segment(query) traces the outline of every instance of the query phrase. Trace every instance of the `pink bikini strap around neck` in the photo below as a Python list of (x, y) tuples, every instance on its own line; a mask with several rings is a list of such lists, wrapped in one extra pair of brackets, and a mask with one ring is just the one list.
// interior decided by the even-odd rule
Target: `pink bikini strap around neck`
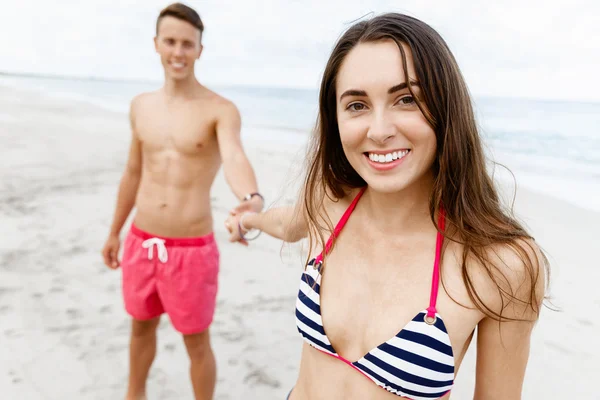
[[(443, 233), (445, 229), (445, 213), (443, 208), (439, 208), (438, 226), (439, 230), (437, 234), (436, 243), (436, 249), (432, 280), (430, 299), (430, 303), (428, 308), (426, 317), (434, 320), (437, 312), (436, 308), (437, 298), (439, 288), (441, 251), (443, 245), (444, 237)], [(341, 231), (347, 222), (362, 195), (363, 195), (366, 188), (362, 188), (353, 200), (342, 216), (328, 240), (324, 249), (315, 259), (315, 266), (322, 262), (323, 258), (323, 254), (329, 254), (335, 238), (338, 237)]]
[(333, 232), (330, 236), (326, 244), (325, 248), (315, 259), (315, 265), (318, 265), (323, 259), (323, 254), (327, 255), (330, 251), (333, 244), (333, 240), (338, 236), (345, 225), (356, 206), (359, 200), (363, 194), (366, 188), (366, 187), (360, 190), (342, 216), (335, 227)]
[(440, 264), (442, 245), (443, 247), (444, 235), (441, 233), (444, 232), (445, 226), (445, 213), (443, 209), (444, 208), (440, 208), (438, 222), (439, 230), (437, 234), (436, 245), (436, 251), (433, 272), (431, 291), (429, 308), (428, 306), (427, 311), (427, 318), (434, 319), (437, 312), (436, 307), (437, 298), (439, 286)]

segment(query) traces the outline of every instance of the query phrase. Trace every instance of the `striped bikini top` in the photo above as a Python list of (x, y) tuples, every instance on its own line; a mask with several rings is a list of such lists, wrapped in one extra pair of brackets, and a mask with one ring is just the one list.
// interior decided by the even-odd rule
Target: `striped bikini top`
[[(320, 304), (321, 269), (323, 253), (311, 260), (303, 273), (296, 303), (296, 321), (298, 330), (309, 345), (344, 362), (379, 386), (394, 394), (414, 400), (439, 399), (450, 391), (454, 382), (454, 358), (450, 340), (444, 322), (436, 310), (436, 304), (439, 282), (439, 266), (443, 235), (437, 232), (436, 251), (429, 307), (420, 312), (395, 336), (371, 350), (358, 361), (352, 362), (338, 354), (329, 340), (323, 326)], [(362, 189), (345, 212), (325, 246), (325, 254), (329, 254), (334, 238), (338, 236), (363, 193)], [(444, 215), (442, 210), (438, 222), (440, 229), (444, 230)]]

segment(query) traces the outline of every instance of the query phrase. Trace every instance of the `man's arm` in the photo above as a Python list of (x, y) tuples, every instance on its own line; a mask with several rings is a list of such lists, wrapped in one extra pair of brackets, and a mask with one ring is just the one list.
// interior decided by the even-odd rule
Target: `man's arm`
[[(242, 145), (240, 136), (241, 122), (240, 114), (234, 104), (228, 102), (222, 109), (217, 120), (216, 131), (226, 181), (237, 198), (241, 201), (248, 194), (253, 193), (257, 193), (258, 189), (254, 171), (245, 153)], [(252, 210), (257, 212), (262, 210), (263, 204), (262, 198), (258, 196), (253, 196), (247, 203), (248, 207), (247, 210)]]
[(108, 238), (102, 252), (105, 264), (110, 268), (117, 268), (119, 264), (117, 256), (120, 244), (119, 237), (120, 232), (126, 220), (134, 206), (141, 176), (142, 164), (142, 158), (141, 143), (137, 134), (135, 126), (135, 107), (137, 102), (135, 98), (132, 102), (130, 110), (130, 122), (132, 135), (128, 159), (125, 170), (120, 182), (115, 211)]

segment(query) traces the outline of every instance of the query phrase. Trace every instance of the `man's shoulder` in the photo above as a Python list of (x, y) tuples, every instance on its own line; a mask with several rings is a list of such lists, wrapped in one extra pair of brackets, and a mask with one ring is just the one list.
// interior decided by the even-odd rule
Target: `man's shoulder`
[(132, 112), (139, 111), (141, 107), (147, 106), (153, 102), (158, 96), (158, 91), (153, 91), (151, 92), (145, 92), (138, 94), (132, 98), (130, 105), (130, 109)]
[(157, 91), (149, 91), (147, 92), (143, 92), (136, 95), (135, 95), (131, 101), (132, 106), (133, 105), (139, 105), (155, 99), (159, 96), (159, 92)]
[(204, 103), (208, 103), (209, 107), (213, 109), (218, 115), (229, 114), (234, 113), (238, 113), (237, 106), (229, 99), (213, 90), (203, 87), (204, 94), (201, 97)]

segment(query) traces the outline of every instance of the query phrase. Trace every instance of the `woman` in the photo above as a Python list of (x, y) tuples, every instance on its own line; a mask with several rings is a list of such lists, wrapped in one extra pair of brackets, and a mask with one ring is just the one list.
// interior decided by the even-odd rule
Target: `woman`
[(544, 297), (547, 261), (529, 233), (503, 209), (487, 168), (467, 88), (453, 56), (442, 38), (427, 24), (406, 15), (388, 14), (354, 24), (338, 41), (328, 61), (321, 84), (319, 118), (309, 157), (308, 171), (298, 207), (273, 209), (261, 214), (233, 213), (226, 223), (235, 241), (244, 239), (248, 229), (259, 229), (289, 242), (308, 236), (310, 259), (302, 275), (296, 310), (298, 330), (305, 339), (298, 379), (288, 399), (448, 399), (459, 367), (477, 327), (476, 399), (520, 399), (529, 350), (530, 336)]

